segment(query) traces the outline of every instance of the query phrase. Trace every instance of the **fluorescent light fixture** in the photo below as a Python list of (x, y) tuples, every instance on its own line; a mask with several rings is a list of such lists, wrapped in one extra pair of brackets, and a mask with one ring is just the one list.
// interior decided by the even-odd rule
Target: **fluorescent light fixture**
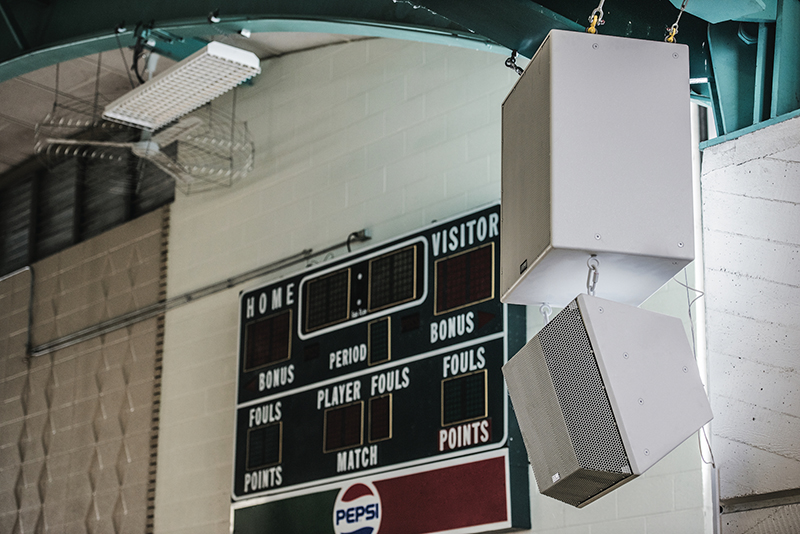
[(261, 72), (259, 58), (251, 52), (217, 42), (211, 42), (204, 48), (106, 106), (103, 115), (105, 119), (148, 130), (156, 130), (212, 100)]

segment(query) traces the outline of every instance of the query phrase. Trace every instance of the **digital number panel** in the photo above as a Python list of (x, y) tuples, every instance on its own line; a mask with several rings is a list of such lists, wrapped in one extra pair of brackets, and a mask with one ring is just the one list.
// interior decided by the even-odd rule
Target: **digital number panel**
[(507, 399), (501, 369), (506, 359), (504, 308), (497, 297), (499, 208), (492, 207), (441, 223), (404, 238), (356, 253), (241, 294), (241, 309), (235, 460), (233, 495), (235, 500), (277, 493), (382, 470), (439, 461), (504, 446), (507, 429)]
[(378, 397), (370, 398), (369, 403), (369, 442), (372, 443), (392, 438), (392, 393)]
[[(435, 308), (437, 266), (449, 264), (448, 260), (462, 256), (474, 258), (472, 273), (473, 286), (480, 287), (476, 282), (477, 265), (482, 261), (489, 266), (482, 271), (490, 281), (491, 294), (495, 296), (495, 267), (500, 252), (493, 242), (477, 246), (466, 241), (466, 250), (444, 251), (434, 238), (435, 234), (407, 239), (385, 251), (380, 250), (355, 257), (343, 265), (301, 275), (243, 294), (241, 302), (243, 324), (241, 336), (238, 399), (241, 403), (350, 373), (360, 368), (384, 365), (431, 350), (501, 332), (503, 328), (502, 307), (496, 298), (484, 299), (486, 292), (471, 290), (474, 302), (464, 304), (463, 290), (456, 288), (463, 296), (452, 297), (440, 289), (436, 293), (460, 304), (452, 310), (437, 312)], [(385, 297), (380, 301), (382, 309), (369, 310), (370, 272), (390, 272), (389, 264), (397, 267), (394, 274), (382, 274), (388, 279), (400, 280), (407, 276), (398, 274), (407, 267), (412, 258), (416, 265), (415, 289), (391, 293), (394, 304), (386, 305)], [(330, 304), (333, 298), (349, 291), (351, 307), (348, 319), (339, 311), (347, 307)], [(321, 312), (309, 309), (309, 301), (325, 308)], [(310, 332), (301, 326), (303, 322), (314, 327)], [(494, 254), (488, 261), (480, 259), (488, 253)], [(488, 231), (483, 237), (489, 239)]]
[(494, 295), (494, 287), (492, 283), (494, 276), (494, 243), (486, 245), (437, 261), (435, 274), (436, 298), (435, 310), (437, 315), (491, 299)]
[(388, 362), (391, 358), (391, 317), (386, 317), (373, 321), (368, 324), (368, 361), (370, 366)]
[(369, 287), (368, 310), (372, 312), (413, 300), (417, 295), (417, 278), (421, 275), (417, 271), (417, 247), (409, 246), (398, 251), (383, 255), (369, 262)]
[(289, 310), (279, 314), (248, 323), (245, 327), (245, 352), (244, 371), (251, 371), (273, 363), (288, 359), (291, 355), (291, 322), (292, 312)]
[(250, 471), (274, 465), (281, 463), (282, 438), (282, 421), (274, 424), (266, 425), (248, 430), (247, 445), (247, 470)]
[(324, 441), (323, 452), (327, 453), (362, 445), (363, 439), (364, 404), (362, 400), (347, 405), (326, 409), (324, 417)]
[(442, 385), (442, 427), (482, 418), (487, 416), (487, 374), (485, 370), (471, 373), (443, 380)]
[[(481, 342), (461, 349), (381, 370), (374, 370), (351, 379), (296, 393), (289, 393), (238, 410), (238, 424), (246, 426), (255, 419), (252, 412), (280, 412), (280, 419), (270, 424), (281, 423), (283, 445), (281, 465), (263, 463), (265, 467), (256, 467), (256, 460), (249, 461), (237, 479), (236, 494), (241, 496), (355, 474), (372, 468), (399, 465), (425, 458), (434, 461), (453, 453), (483, 450), (504, 441), (505, 394), (501, 368), (504, 358), (504, 342), (502, 338)], [(269, 473), (280, 471), (280, 485)], [(469, 371), (476, 366), (483, 367), (478, 371)], [(265, 452), (259, 458), (270, 457)]]
[(352, 322), (393, 307), (420, 299), (425, 291), (425, 269), (426, 249), (422, 241), (417, 240), (398, 249), (386, 252), (331, 272), (324, 272), (317, 276), (309, 276), (300, 283), (300, 290), (303, 294), (304, 316), (300, 330), (301, 336), (315, 336), (317, 332), (347, 321)]
[(348, 320), (350, 309), (350, 269), (344, 269), (337, 272), (311, 280), (307, 285), (306, 292), (306, 303), (305, 330), (312, 331)]

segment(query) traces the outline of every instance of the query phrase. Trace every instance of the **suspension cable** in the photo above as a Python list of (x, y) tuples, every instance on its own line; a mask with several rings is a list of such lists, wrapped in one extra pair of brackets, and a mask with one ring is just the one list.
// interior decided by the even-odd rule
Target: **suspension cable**
[(605, 22), (603, 19), (604, 14), (603, 7), (605, 0), (600, 0), (598, 5), (589, 17), (590, 25), (586, 30), (588, 33), (595, 34), (597, 33), (597, 26), (603, 25)]
[(688, 0), (683, 0), (682, 4), (679, 11), (678, 16), (675, 22), (672, 26), (667, 28), (667, 34), (665, 38), (665, 42), (674, 43), (676, 42), (675, 36), (677, 35), (679, 22), (682, 15), (685, 10)]

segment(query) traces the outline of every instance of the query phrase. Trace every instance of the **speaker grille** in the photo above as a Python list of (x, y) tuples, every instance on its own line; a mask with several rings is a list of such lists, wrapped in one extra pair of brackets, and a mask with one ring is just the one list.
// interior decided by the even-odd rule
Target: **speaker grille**
[(534, 337), (504, 366), (503, 370), (515, 412), (540, 492), (545, 493), (558, 481), (556, 474), (562, 479), (580, 469), (556, 394), (548, 370), (538, 337)]
[(520, 350), (502, 369), (540, 493), (581, 508), (610, 489), (634, 477), (591, 343), (578, 302), (574, 300)]
[(573, 301), (548, 324), (538, 335), (550, 375), (579, 464), (583, 469), (631, 475), (631, 470), (610, 404), (578, 306), (577, 301)]

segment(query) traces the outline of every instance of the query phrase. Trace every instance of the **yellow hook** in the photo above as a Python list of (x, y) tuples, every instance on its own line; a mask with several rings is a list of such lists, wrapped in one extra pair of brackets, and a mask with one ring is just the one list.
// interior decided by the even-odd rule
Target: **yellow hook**
[(587, 33), (594, 34), (598, 33), (597, 32), (596, 26), (599, 21), (599, 16), (595, 14), (592, 18), (590, 26), (586, 29)]
[(665, 41), (669, 43), (673, 43), (677, 42), (675, 37), (678, 32), (678, 29), (677, 24), (675, 24), (669, 28), (668, 31)]

